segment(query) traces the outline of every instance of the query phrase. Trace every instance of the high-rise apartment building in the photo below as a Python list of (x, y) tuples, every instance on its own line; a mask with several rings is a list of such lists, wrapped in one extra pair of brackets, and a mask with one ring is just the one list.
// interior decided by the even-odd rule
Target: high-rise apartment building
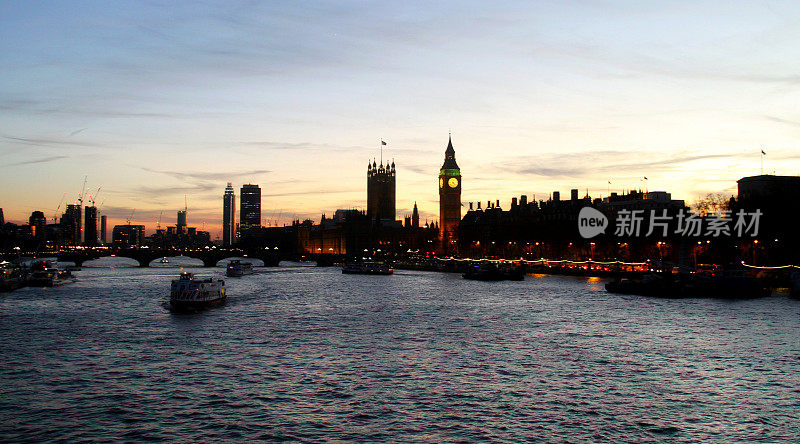
[(98, 214), (97, 207), (93, 206), (87, 206), (84, 210), (85, 221), (84, 238), (84, 244), (91, 247), (98, 246), (98, 225), (97, 216)]
[(80, 245), (82, 240), (82, 216), (81, 205), (77, 204), (68, 204), (65, 211), (61, 219), (61, 226), (64, 240), (67, 245)]
[(231, 246), (235, 240), (235, 214), (236, 198), (234, 190), (231, 183), (228, 181), (223, 197), (223, 237), (222, 242), (223, 246)]
[(253, 228), (260, 228), (261, 224), (261, 190), (259, 186), (255, 184), (246, 184), (241, 187), (240, 192), (240, 230), (243, 232)]
[(187, 229), (187, 210), (179, 210), (177, 213), (177, 218), (176, 225), (178, 233), (185, 233)]
[(46, 224), (47, 222), (43, 212), (41, 211), (33, 211), (29, 219), (29, 225), (31, 228), (31, 235), (39, 241), (45, 240)]
[(100, 220), (100, 238), (101, 244), (106, 245), (107, 243), (107, 216), (105, 215), (101, 215)]

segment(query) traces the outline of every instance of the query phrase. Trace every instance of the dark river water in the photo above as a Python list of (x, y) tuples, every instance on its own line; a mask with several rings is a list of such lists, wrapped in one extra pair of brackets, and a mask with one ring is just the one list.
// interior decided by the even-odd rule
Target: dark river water
[[(58, 288), (27, 288), (0, 295), (0, 441), (87, 440), (117, 441), (172, 440), (201, 442), (240, 440), (356, 441), (715, 442), (799, 442), (800, 426), (800, 302), (781, 295), (743, 302), (708, 299), (676, 300), (607, 294), (601, 280), (529, 275), (524, 282), (487, 283), (462, 280), (459, 275), (398, 270), (394, 276), (343, 276), (337, 268), (288, 267), (257, 269), (256, 275), (226, 279), (230, 299), (225, 306), (189, 316), (172, 314), (165, 308), (171, 279), (180, 271), (176, 268), (84, 268), (77, 283)], [(201, 276), (221, 276), (225, 269), (189, 269)]]

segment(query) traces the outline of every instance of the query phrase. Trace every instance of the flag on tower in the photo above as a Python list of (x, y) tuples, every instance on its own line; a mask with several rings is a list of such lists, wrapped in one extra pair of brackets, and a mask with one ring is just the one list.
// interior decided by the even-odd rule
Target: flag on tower
[(382, 146), (386, 146), (387, 144), (385, 141), (381, 140), (381, 144)]
[(761, 152), (762, 155), (766, 155), (765, 151), (762, 149)]
[(648, 180), (649, 179), (645, 176), (644, 175), (644, 180)]

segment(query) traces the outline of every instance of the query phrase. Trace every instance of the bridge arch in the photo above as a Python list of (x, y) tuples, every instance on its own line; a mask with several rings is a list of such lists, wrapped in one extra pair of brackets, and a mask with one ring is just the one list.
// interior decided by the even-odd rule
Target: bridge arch
[(280, 250), (258, 249), (252, 249), (244, 250), (236, 248), (232, 249), (227, 249), (212, 247), (206, 247), (202, 249), (166, 249), (150, 248), (146, 246), (141, 248), (107, 248), (67, 250), (57, 253), (58, 260), (66, 262), (73, 262), (79, 266), (86, 261), (108, 256), (129, 258), (136, 261), (139, 267), (149, 267), (153, 261), (165, 257), (169, 258), (181, 256), (201, 260), (204, 267), (215, 267), (222, 260), (233, 258), (242, 258), (250, 260), (255, 264), (259, 261), (265, 266), (277, 266), (282, 256)]
[[(201, 267), (205, 265), (201, 258), (187, 255), (166, 255), (154, 258), (147, 263), (148, 267), (166, 268), (183, 267)], [(167, 259), (167, 263), (161, 263), (161, 259)]]
[(252, 263), (256, 267), (262, 267), (266, 266), (264, 260), (258, 258), (242, 256), (229, 256), (218, 260), (215, 266), (218, 267), (222, 266), (223, 267), (227, 266), (227, 263), (232, 260), (240, 260), (243, 262), (248, 262)]
[(96, 258), (89, 258), (81, 262), (80, 266), (76, 262), (76, 266), (105, 268), (110, 267), (141, 267), (140, 263), (135, 259), (123, 256), (111, 256), (109, 255)]

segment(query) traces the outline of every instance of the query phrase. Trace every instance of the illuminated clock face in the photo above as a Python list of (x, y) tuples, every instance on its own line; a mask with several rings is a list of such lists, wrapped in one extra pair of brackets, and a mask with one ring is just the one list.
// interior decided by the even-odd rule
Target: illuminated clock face
[(440, 178), (439, 183), (440, 188), (443, 188), (444, 184), (444, 179), (442, 178)]
[(450, 178), (448, 182), (448, 185), (452, 188), (456, 188), (458, 185), (458, 179), (456, 178)]

